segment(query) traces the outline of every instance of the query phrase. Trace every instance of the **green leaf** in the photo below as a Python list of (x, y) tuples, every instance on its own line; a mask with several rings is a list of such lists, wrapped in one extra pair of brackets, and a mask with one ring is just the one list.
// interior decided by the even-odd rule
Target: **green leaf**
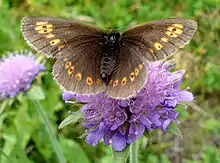
[(4, 146), (2, 150), (5, 154), (6, 156), (10, 155), (10, 154), (13, 150), (18, 140), (17, 139), (16, 135), (8, 134), (9, 133), (4, 133), (3, 132), (2, 137), (5, 141), (5, 142)]
[(103, 148), (102, 149), (105, 154), (106, 155), (102, 155), (104, 156), (100, 158), (100, 163), (112, 163), (113, 162), (112, 151), (112, 147), (110, 146), (103, 146)]
[(41, 87), (39, 86), (33, 85), (29, 91), (28, 90), (27, 96), (29, 99), (36, 100), (44, 100), (45, 98), (44, 92), (43, 91)]
[(0, 105), (0, 116), (6, 108), (8, 103), (8, 100), (4, 100), (6, 101), (2, 101), (2, 103)]
[(125, 149), (123, 151), (119, 152), (113, 150), (114, 163), (125, 163), (129, 156), (130, 150), (129, 152), (130, 146), (131, 145), (127, 145)]
[[(13, 119), (14, 126), (16, 130), (16, 137), (19, 142), (19, 145), (21, 149), (25, 149), (28, 143), (31, 138), (31, 136), (35, 129), (34, 124), (35, 124), (33, 118), (34, 117), (31, 117), (28, 111), (29, 111), (29, 105), (26, 103), (25, 102), (23, 97), (23, 103), (19, 105), (19, 109), (16, 113), (16, 115)], [(15, 134), (14, 132), (13, 134)]]
[(148, 153), (148, 157), (146, 162), (149, 163), (155, 163), (159, 162), (159, 158), (155, 155), (150, 153), (149, 155)]
[(168, 132), (175, 135), (180, 137), (180, 139), (183, 139), (182, 133), (178, 126), (175, 122), (171, 121), (171, 122), (168, 127), (167, 129), (167, 133)]
[(88, 132), (86, 132), (84, 133), (78, 137), (81, 139), (84, 139), (88, 134)]
[(63, 128), (71, 123), (73, 124), (79, 121), (83, 116), (83, 114), (79, 113), (75, 113), (77, 114), (71, 114), (62, 121), (59, 126), (58, 129), (62, 129)]
[(79, 143), (73, 140), (69, 139), (66, 138), (61, 136), (60, 139), (60, 140), (64, 154), (65, 154), (65, 158), (70, 162), (79, 163), (90, 163), (89, 157), (87, 155), (85, 151)]

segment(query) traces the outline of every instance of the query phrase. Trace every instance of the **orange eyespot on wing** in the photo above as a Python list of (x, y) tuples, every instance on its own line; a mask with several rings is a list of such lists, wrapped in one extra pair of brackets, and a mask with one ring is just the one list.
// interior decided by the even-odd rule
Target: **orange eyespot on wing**
[(135, 80), (135, 73), (133, 72), (132, 71), (129, 77), (132, 82)]
[(65, 69), (69, 68), (72, 64), (70, 61), (67, 61), (65, 65)]
[(91, 86), (92, 84), (93, 86), (93, 79), (91, 77), (87, 77), (86, 80), (87, 85)]
[(96, 80), (96, 84), (99, 85), (101, 84), (101, 80), (99, 78)]
[(162, 41), (166, 43), (168, 42), (168, 38), (164, 37), (162, 37), (161, 40)]
[(157, 42), (155, 42), (154, 45), (156, 49), (157, 50), (161, 50), (163, 46), (163, 45)]
[(82, 79), (82, 74), (78, 72), (77, 74), (76, 72), (75, 78), (78, 82), (79, 81)]
[(50, 45), (51, 45), (53, 46), (57, 44), (62, 40), (58, 39), (53, 39), (55, 40), (50, 41)]
[(135, 76), (138, 76), (139, 74), (139, 69), (137, 68), (135, 68)]
[(74, 71), (74, 66), (70, 66), (72, 67), (69, 67), (68, 71), (68, 75), (71, 75)]
[(125, 77), (124, 76), (121, 82), (121, 85), (124, 86), (127, 84), (127, 78)]
[(183, 24), (173, 24), (173, 26), (179, 28), (183, 28), (184, 27)]
[(118, 85), (119, 81), (118, 79), (114, 81), (113, 86), (114, 88)]
[(143, 69), (143, 64), (139, 64), (139, 68), (140, 70)]
[(55, 37), (55, 35), (51, 33), (47, 35), (44, 37), (48, 39)]

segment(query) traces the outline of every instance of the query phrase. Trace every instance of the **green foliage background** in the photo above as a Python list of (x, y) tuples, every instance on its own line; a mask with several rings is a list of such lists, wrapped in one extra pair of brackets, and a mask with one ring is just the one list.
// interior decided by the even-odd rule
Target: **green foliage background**
[[(95, 24), (103, 28), (113, 28), (118, 27), (123, 28), (135, 24), (157, 19), (172, 17), (182, 17), (194, 19), (198, 22), (198, 30), (193, 40), (185, 48), (174, 55), (177, 69), (185, 69), (186, 73), (183, 88), (189, 86), (195, 97), (194, 102), (188, 104), (188, 111), (180, 107), (176, 109), (180, 112), (181, 129), (183, 134), (183, 140), (171, 135), (159, 131), (152, 133), (152, 139), (146, 148), (146, 138), (142, 137), (139, 142), (140, 146), (139, 153), (139, 158), (141, 163), (167, 163), (172, 162), (177, 163), (181, 162), (186, 163), (220, 163), (220, 125), (219, 121), (220, 117), (220, 0), (128, 0), (123, 0), (119, 1), (113, 0), (87, 0), (83, 1), (65, 0), (0, 0), (0, 57), (11, 51), (17, 51), (30, 48), (25, 42), (20, 31), (20, 22), (23, 16), (32, 15), (59, 16), (89, 22)], [(80, 137), (84, 132), (81, 122), (70, 125), (59, 131), (57, 127), (60, 123), (68, 114), (68, 110), (77, 111), (79, 107), (65, 104), (61, 98), (61, 91), (52, 78), (50, 72), (51, 66), (53, 61), (49, 60), (46, 64), (47, 70), (36, 78), (29, 93), (38, 91), (43, 93), (41, 102), (45, 115), (50, 120), (46, 124), (41, 115), (27, 97), (28, 93), (22, 94), (15, 98), (0, 101), (0, 163), (54, 163), (58, 161), (59, 156), (62, 160), (63, 153), (68, 163), (105, 163), (112, 162), (112, 152), (111, 147), (106, 147), (102, 142), (95, 147), (86, 144)], [(58, 140), (58, 147), (54, 148), (53, 140)], [(48, 125), (51, 126), (50, 134), (52, 135), (52, 142), (48, 132)]]

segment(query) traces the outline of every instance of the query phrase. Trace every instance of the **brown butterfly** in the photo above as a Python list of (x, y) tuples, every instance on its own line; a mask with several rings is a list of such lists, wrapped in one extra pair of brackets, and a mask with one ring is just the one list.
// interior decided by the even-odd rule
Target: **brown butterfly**
[(43, 53), (48, 57), (57, 59), (53, 66), (53, 74), (58, 83), (66, 90), (81, 94), (90, 94), (102, 91), (106, 91), (111, 97), (120, 99), (135, 96), (136, 92), (142, 88), (145, 84), (147, 79), (146, 72), (146, 64), (150, 61), (160, 60), (172, 54), (178, 49), (187, 44), (194, 34), (197, 28), (197, 23), (193, 20), (178, 18), (156, 20), (135, 26), (127, 29), (122, 34), (118, 31), (114, 31), (108, 32), (93, 25), (85, 24), (80, 22), (62, 18), (48, 17), (24, 17), (21, 24), (22, 33), (28, 44), (39, 52)]

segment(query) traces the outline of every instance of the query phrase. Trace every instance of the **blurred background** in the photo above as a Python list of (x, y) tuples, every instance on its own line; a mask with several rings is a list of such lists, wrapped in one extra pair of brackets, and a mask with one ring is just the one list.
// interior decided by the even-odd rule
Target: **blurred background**
[[(198, 30), (192, 41), (185, 48), (180, 50), (174, 56), (176, 64), (176, 69), (182, 69), (186, 70), (184, 82), (181, 87), (184, 89), (189, 86), (195, 97), (194, 101), (188, 104), (188, 110), (178, 107), (177, 110), (181, 113), (178, 119), (181, 123), (180, 126), (183, 136), (183, 140), (168, 133), (163, 133), (158, 130), (153, 132), (151, 141), (146, 148), (146, 140), (143, 136), (140, 140), (139, 159), (141, 163), (182, 163), (220, 163), (220, 49), (220, 0), (156, 0), (152, 1), (148, 0), (123, 0), (119, 1), (113, 0), (87, 0), (83, 1), (71, 0), (0, 0), (0, 58), (8, 52), (18, 51), (24, 49), (32, 50), (25, 42), (20, 31), (20, 22), (22, 17), (30, 15), (40, 16), (51, 16), (64, 17), (83, 21), (97, 25), (102, 28), (117, 28), (124, 29), (129, 26), (156, 19), (172, 17), (181, 17), (193, 19), (198, 22)], [(47, 131), (47, 126), (30, 101), (22, 95), (4, 101), (0, 101), (0, 163), (53, 163), (57, 162), (57, 153), (54, 149)], [(53, 133), (56, 137), (67, 162), (72, 163), (107, 163), (112, 162), (112, 148), (105, 146), (103, 142), (94, 147), (88, 145), (80, 137), (84, 132), (81, 121), (75, 124), (71, 124), (59, 131), (57, 127), (68, 114), (68, 110), (75, 111), (81, 107), (65, 104), (61, 97), (61, 91), (56, 83), (52, 79), (51, 70), (52, 60), (47, 60), (46, 64), (47, 70), (39, 75), (33, 83), (34, 86), (40, 87), (44, 94), (45, 99), (41, 101), (42, 106), (52, 128)]]

